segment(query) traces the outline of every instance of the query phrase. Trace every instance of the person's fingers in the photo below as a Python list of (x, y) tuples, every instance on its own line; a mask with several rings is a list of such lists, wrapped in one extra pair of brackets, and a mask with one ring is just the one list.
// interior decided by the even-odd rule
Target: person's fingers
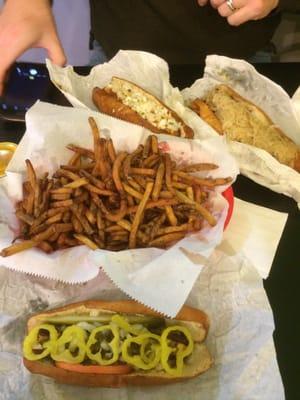
[(201, 7), (206, 5), (208, 2), (208, 0), (198, 0), (199, 7), (200, 5)]
[(248, 5), (247, 5), (242, 8), (238, 9), (229, 15), (227, 19), (228, 23), (233, 26), (238, 26), (250, 20), (251, 20), (255, 19), (256, 15), (256, 11)]
[(1, 52), (0, 73), (0, 95), (4, 93), (3, 92), (7, 75), (8, 71), (11, 66), (19, 56), (23, 53), (26, 48), (26, 45), (21, 42), (23, 41), (19, 41), (17, 45), (12, 44), (11, 46), (7, 46), (3, 48), (1, 48)]
[(211, 6), (216, 9), (220, 7), (222, 4), (226, 4), (226, 2), (223, 2), (226, 0), (210, 0)]
[(0, 95), (2, 95), (3, 94), (4, 86), (6, 75), (7, 68), (1, 66), (0, 73)]
[[(278, 2), (277, 0), (271, 0), (267, 1), (263, 0), (232, 0), (231, 2), (234, 8), (233, 11), (227, 3), (228, 2), (224, 1), (218, 6), (218, 11), (221, 16), (225, 17), (230, 25), (237, 26), (242, 24), (250, 20), (256, 20), (261, 19), (267, 16), (276, 6)], [(213, 1), (222, 1), (220, 0), (210, 0)]]
[[(218, 7), (218, 11), (221, 16), (224, 17), (228, 17), (234, 13), (232, 12), (236, 12), (236, 10), (233, 11), (228, 5), (226, 1), (225, 2), (223, 1), (221, 5)], [(232, 0), (232, 5), (237, 9), (236, 1), (234, 0)]]
[(60, 66), (64, 66), (66, 63), (66, 56), (64, 52), (63, 48), (57, 36), (55, 39), (52, 35), (50, 36), (49, 36), (43, 41), (42, 46), (43, 47), (47, 50), (49, 57), (53, 63)]

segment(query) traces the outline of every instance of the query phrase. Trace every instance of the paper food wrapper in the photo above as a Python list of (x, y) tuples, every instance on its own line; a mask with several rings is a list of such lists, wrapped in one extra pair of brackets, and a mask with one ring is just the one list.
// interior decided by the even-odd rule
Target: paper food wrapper
[(88, 76), (83, 76), (74, 72), (72, 65), (63, 68), (55, 65), (50, 60), (46, 60), (50, 78), (53, 83), (67, 98), (74, 107), (81, 107), (93, 110), (97, 110), (92, 100), (92, 91), (94, 87), (104, 88), (114, 76), (129, 80), (158, 98), (165, 104), (177, 113), (183, 120), (188, 125), (193, 129), (196, 137), (208, 137), (215, 135), (215, 131), (203, 121), (199, 118), (195, 118), (194, 112), (184, 106), (184, 101), (182, 95), (178, 89), (173, 87), (170, 82), (169, 69), (168, 64), (161, 58), (148, 52), (128, 50), (120, 50), (109, 62), (93, 67)]
[[(221, 56), (211, 55), (206, 58), (206, 65), (203, 78), (196, 80), (192, 86), (181, 91), (186, 103), (198, 97), (202, 97), (217, 84), (226, 84), (232, 88), (242, 96), (255, 104), (262, 109), (281, 130), (297, 144), (300, 146), (300, 95), (299, 88), (292, 99), (279, 85), (269, 79), (258, 73), (252, 65), (242, 60), (232, 59)], [(235, 141), (230, 141), (229, 145), (233, 154), (237, 160), (241, 173), (256, 182), (278, 193), (282, 193), (295, 199), (300, 208), (300, 174), (291, 168), (280, 163), (267, 152), (250, 145), (243, 144)], [(199, 138), (207, 136), (200, 133)], [(196, 113), (192, 118), (197, 118)], [(212, 135), (217, 133), (210, 132)]]
[[(93, 251), (84, 246), (58, 251), (48, 255), (35, 248), (1, 259), (1, 265), (12, 269), (69, 283), (85, 282), (95, 277), (100, 266), (117, 286), (130, 296), (149, 306), (170, 316), (176, 315), (186, 299), (206, 259), (222, 238), (224, 222), (227, 214), (228, 204), (221, 194), (228, 185), (217, 187), (210, 200), (214, 214), (218, 221), (217, 225), (211, 229), (208, 225), (198, 233), (185, 238), (169, 249), (165, 250), (151, 248), (114, 252), (102, 250)], [(6, 177), (0, 180), (0, 249), (8, 246), (16, 235), (17, 229), (13, 206), (22, 196), (22, 183), (25, 172), (25, 159), (29, 158), (39, 175), (49, 171), (49, 177), (62, 164), (66, 164), (73, 153), (65, 148), (71, 143), (93, 150), (93, 138), (87, 118), (93, 116), (101, 130), (101, 135), (112, 139), (117, 151), (132, 152), (140, 144), (145, 142), (149, 132), (141, 127), (81, 108), (63, 107), (37, 102), (26, 115), (27, 130), (8, 167)], [(238, 170), (235, 160), (229, 153), (223, 138), (211, 138), (204, 141), (188, 140), (160, 134), (159, 141), (164, 151), (170, 152), (175, 161), (193, 163), (202, 161), (216, 163), (221, 166), (209, 174), (214, 178), (230, 176), (235, 180)]]
[[(10, 399), (19, 398), (25, 400), (60, 400), (65, 399), (80, 400), (84, 399), (95, 400), (171, 400), (175, 399), (194, 400), (204, 399), (225, 400), (284, 400), (284, 391), (277, 363), (273, 340), (274, 323), (271, 309), (264, 289), (262, 280), (256, 269), (258, 263), (264, 270), (268, 264), (268, 260), (274, 257), (276, 246), (268, 246), (269, 238), (262, 232), (268, 230), (263, 222), (268, 218), (274, 222), (271, 242), (278, 241), (287, 215), (237, 200), (232, 222), (237, 218), (245, 221), (241, 226), (239, 233), (242, 240), (237, 242), (236, 223), (229, 224), (222, 242), (212, 253), (197, 279), (187, 300), (188, 305), (205, 310), (209, 316), (211, 324), (206, 343), (214, 359), (212, 368), (199, 377), (173, 385), (153, 387), (126, 387), (118, 389), (94, 388), (84, 388), (58, 384), (49, 378), (37, 375), (31, 375), (22, 365), (22, 342), (25, 332), (27, 319), (32, 313), (74, 302), (89, 299), (119, 300), (127, 297), (114, 286), (105, 274), (100, 271), (98, 276), (88, 282), (81, 284), (69, 285), (34, 277), (0, 268), (0, 385), (4, 398)], [(255, 239), (259, 232), (261, 257), (260, 261), (251, 259), (250, 245), (255, 252)], [(253, 218), (249, 218), (250, 211)], [(164, 298), (169, 296), (168, 291)]]

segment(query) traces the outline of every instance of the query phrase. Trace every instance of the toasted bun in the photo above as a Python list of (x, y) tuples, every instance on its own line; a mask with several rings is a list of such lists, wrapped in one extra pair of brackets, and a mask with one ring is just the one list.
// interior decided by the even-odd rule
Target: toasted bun
[[(121, 375), (82, 374), (78, 372), (68, 371), (57, 367), (52, 363), (44, 361), (30, 361), (24, 358), (23, 361), (26, 368), (33, 373), (44, 375), (52, 378), (61, 383), (85, 386), (97, 387), (120, 387), (130, 385), (159, 385), (172, 383), (192, 378), (204, 372), (211, 367), (213, 361), (204, 343), (195, 343), (194, 351), (189, 363), (184, 366), (183, 375), (179, 378), (168, 375), (161, 371), (153, 371), (137, 372)], [(27, 326), (29, 331), (50, 317), (61, 315), (79, 315), (97, 311), (148, 315), (162, 317), (160, 314), (134, 301), (130, 300), (111, 302), (97, 300), (75, 303), (32, 316), (28, 321)], [(205, 335), (201, 337), (203, 341), (209, 328), (209, 319), (205, 312), (185, 305), (180, 311), (176, 317), (176, 321), (188, 321), (197, 323), (205, 329)]]
[(94, 387), (123, 387), (128, 385), (137, 386), (148, 386), (169, 384), (186, 380), (197, 376), (209, 369), (211, 366), (213, 361), (205, 345), (203, 344), (195, 344), (195, 355), (193, 365), (191, 365), (184, 367), (184, 374), (180, 377), (175, 377), (167, 375), (162, 372), (153, 372), (135, 373), (120, 375), (116, 375), (84, 374), (77, 372), (65, 370), (57, 367), (53, 364), (40, 361), (30, 361), (24, 358), (23, 357), (23, 362), (26, 368), (31, 372), (35, 374), (45, 375), (54, 379), (60, 383), (83, 386)]
[[(101, 311), (104, 310), (109, 312), (122, 313), (148, 315), (161, 317), (161, 314), (133, 300), (114, 301), (90, 300), (89, 301), (79, 302), (71, 304), (44, 312), (33, 315), (28, 321), (27, 325), (28, 331), (32, 330), (37, 325), (41, 324), (43, 321), (51, 316), (74, 314), (76, 315), (89, 313), (97, 310)], [(207, 332), (209, 328), (209, 318), (205, 312), (188, 306), (183, 306), (175, 318), (177, 321), (187, 321), (196, 322), (202, 325)]]
[(92, 93), (92, 99), (99, 111), (118, 118), (144, 127), (155, 133), (161, 133), (190, 138), (194, 136), (192, 129), (186, 125), (182, 119), (172, 110), (165, 105), (157, 98), (145, 90), (129, 81), (117, 77), (113, 77), (109, 86), (102, 89), (95, 87)]
[[(262, 149), (268, 152), (281, 163), (286, 165), (300, 172), (300, 148), (276, 126), (268, 116), (257, 106), (241, 96), (228, 86), (224, 84), (215, 86), (203, 99), (197, 99), (191, 103), (191, 107), (202, 118), (214, 128), (216, 127), (214, 118), (218, 121), (221, 127), (221, 131), (216, 129), (217, 132), (226, 134), (229, 139), (254, 146)], [(202, 100), (210, 111), (208, 113), (203, 106), (201, 108), (201, 100)]]

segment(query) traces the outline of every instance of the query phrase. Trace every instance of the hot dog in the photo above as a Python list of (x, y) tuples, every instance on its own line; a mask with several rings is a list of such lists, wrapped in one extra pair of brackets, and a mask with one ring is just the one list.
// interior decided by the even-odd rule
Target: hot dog
[(195, 377), (210, 368), (212, 364), (212, 358), (204, 342), (209, 328), (209, 319), (205, 312), (190, 307), (184, 306), (174, 319), (169, 319), (134, 301), (125, 301), (109, 302), (97, 300), (77, 303), (35, 315), (28, 320), (27, 326), (28, 332), (23, 343), (23, 361), (26, 368), (33, 373), (44, 375), (52, 378), (61, 383), (85, 386), (120, 387), (130, 385), (159, 385), (172, 383)]
[(129, 81), (117, 77), (113, 77), (109, 85), (104, 88), (94, 87), (92, 95), (92, 99), (98, 110), (102, 112), (126, 121), (131, 122), (144, 127), (155, 133), (161, 133), (190, 138), (193, 138), (194, 134), (192, 129), (184, 123), (184, 121), (172, 110), (162, 103), (159, 99), (140, 87)]

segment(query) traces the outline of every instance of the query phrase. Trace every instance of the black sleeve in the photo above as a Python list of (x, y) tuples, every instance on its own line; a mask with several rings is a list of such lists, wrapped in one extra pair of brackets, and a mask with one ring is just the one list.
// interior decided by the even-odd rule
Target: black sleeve
[(299, 12), (300, 14), (300, 0), (279, 0), (279, 4), (278, 7), (280, 11)]

